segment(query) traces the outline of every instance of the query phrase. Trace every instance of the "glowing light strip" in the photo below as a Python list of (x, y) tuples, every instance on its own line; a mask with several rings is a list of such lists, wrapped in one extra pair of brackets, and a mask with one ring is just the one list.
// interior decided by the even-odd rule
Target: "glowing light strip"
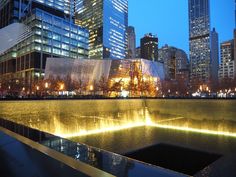
[(153, 124), (149, 125), (149, 126), (161, 128), (167, 129), (178, 130), (182, 131), (191, 132), (205, 134), (217, 135), (221, 135), (225, 136), (234, 137), (236, 138), (236, 133), (227, 132), (223, 131), (210, 130), (206, 129), (201, 129), (186, 127), (177, 126), (167, 125), (156, 124)]
[(65, 138), (69, 138), (85, 136), (97, 134), (102, 133), (118, 131), (132, 128), (146, 126), (146, 124), (142, 122), (138, 122), (138, 123), (127, 124), (125, 125), (117, 126), (113, 126), (100, 129), (90, 130), (82, 130), (78, 132), (74, 133), (66, 134), (56, 133), (56, 137), (57, 136)]
[(74, 133), (54, 133), (58, 136), (65, 138), (69, 138), (85, 136), (103, 133), (110, 132), (119, 131), (123, 130), (128, 129), (145, 126), (150, 127), (155, 127), (165, 129), (169, 129), (181, 131), (197, 133), (215, 135), (219, 135), (231, 137), (235, 137), (236, 139), (236, 133), (230, 132), (213, 130), (205, 129), (189, 128), (191, 127), (178, 126), (161, 124), (158, 123), (172, 121), (174, 120), (183, 119), (183, 117), (176, 117), (178, 118), (174, 118), (165, 120), (158, 121), (157, 123), (152, 122), (152, 121), (149, 117), (148, 119), (147, 117), (145, 122), (128, 123), (123, 125), (117, 126), (106, 127), (104, 128), (92, 130), (82, 130), (78, 132)]
[[(172, 118), (163, 120), (157, 121), (157, 123), (166, 122), (175, 120), (184, 119), (184, 117), (175, 117), (177, 118)], [(153, 124), (153, 123), (152, 122), (152, 124)]]
[(110, 132), (119, 131), (127, 129), (145, 126), (155, 127), (159, 128), (176, 130), (190, 132), (205, 134), (218, 135), (226, 136), (231, 137), (235, 137), (236, 139), (236, 133), (227, 132), (223, 131), (219, 131), (204, 129), (199, 129), (186, 127), (174, 126), (170, 125), (152, 124), (148, 123), (148, 125), (145, 123), (136, 123), (136, 124), (129, 125), (131, 124), (126, 125), (110, 127), (100, 129), (90, 130), (82, 130), (78, 132), (69, 134), (55, 134), (58, 136), (65, 138), (69, 138), (85, 136), (103, 133)]

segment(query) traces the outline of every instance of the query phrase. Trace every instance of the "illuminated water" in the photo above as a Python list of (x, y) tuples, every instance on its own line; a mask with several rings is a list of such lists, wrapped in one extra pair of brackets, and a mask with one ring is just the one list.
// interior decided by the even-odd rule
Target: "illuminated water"
[(14, 101), (4, 102), (0, 102), (0, 117), (47, 132), (98, 147), (121, 153), (158, 143), (162, 143), (175, 144), (214, 151), (221, 153), (226, 153), (231, 152), (233, 147), (236, 147), (236, 101), (232, 100), (62, 100), (60, 101), (24, 101), (18, 102)]

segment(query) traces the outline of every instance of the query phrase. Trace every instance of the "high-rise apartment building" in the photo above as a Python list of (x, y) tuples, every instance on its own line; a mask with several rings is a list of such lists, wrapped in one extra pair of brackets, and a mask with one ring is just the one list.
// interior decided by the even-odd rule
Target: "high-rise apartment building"
[(208, 85), (210, 81), (211, 69), (211, 64), (210, 41), (210, 13), (209, 0), (190, 0), (188, 1), (189, 5), (189, 36), (190, 56), (191, 78), (191, 83), (194, 90), (199, 87), (200, 84)]
[(141, 58), (150, 60), (154, 61), (158, 61), (158, 38), (154, 35), (150, 33), (148, 34), (146, 34), (143, 38), (142, 37), (140, 41), (141, 47)]
[(213, 30), (211, 32), (211, 86), (214, 88), (216, 88), (218, 83), (218, 78), (219, 62), (219, 41), (218, 34), (215, 29), (214, 27)]
[(89, 58), (104, 59), (124, 59), (127, 54), (127, 35), (126, 30), (128, 26), (128, 0), (77, 0), (75, 5), (76, 17), (76, 23), (88, 29), (90, 34), (89, 41)]
[(136, 58), (136, 41), (135, 28), (131, 26), (130, 25), (127, 29), (128, 42), (128, 46), (127, 49), (128, 47), (127, 51), (128, 49), (127, 54), (127, 58)]
[(222, 81), (224, 79), (229, 79), (227, 78), (234, 79), (235, 75), (235, 68), (234, 51), (234, 40), (229, 40), (231, 41), (228, 41), (221, 43), (220, 49), (221, 51), (221, 61), (219, 71), (219, 80)]
[[(11, 80), (23, 80), (25, 88), (31, 88), (33, 82), (43, 78), (46, 61), (48, 57), (79, 58), (88, 58), (88, 37), (89, 35), (88, 30), (79, 26), (74, 24), (69, 17), (74, 15), (65, 10), (67, 2), (71, 2), (67, 0), (58, 0), (60, 1), (52, 0), (37, 0), (27, 1), (21, 0), (19, 5), (19, 0), (11, 0), (5, 3), (1, 10), (9, 7), (9, 4), (13, 4), (18, 10), (15, 14), (14, 10), (9, 16), (16, 16), (15, 21), (9, 21), (9, 25), (4, 22), (4, 28), (0, 29), (0, 39), (6, 42), (0, 45), (0, 79)], [(20, 15), (19, 10), (20, 12), (25, 15)], [(22, 11), (18, 9), (25, 9)]]

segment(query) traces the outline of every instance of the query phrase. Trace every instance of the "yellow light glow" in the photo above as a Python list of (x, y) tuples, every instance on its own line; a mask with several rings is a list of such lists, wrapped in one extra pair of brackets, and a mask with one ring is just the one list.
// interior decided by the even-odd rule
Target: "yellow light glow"
[(160, 121), (156, 123), (152, 122), (151, 117), (150, 119), (148, 115), (145, 121), (138, 122), (134, 122), (121, 125), (114, 125), (98, 129), (90, 130), (80, 130), (79, 132), (71, 133), (54, 133), (58, 136), (65, 138), (69, 138), (85, 136), (98, 134), (102, 133), (119, 131), (127, 129), (131, 129), (133, 128), (146, 126), (149, 127), (155, 127), (165, 129), (169, 129), (181, 131), (197, 133), (213, 135), (219, 135), (224, 136), (235, 137), (236, 139), (236, 133), (223, 131), (219, 131), (206, 129), (200, 129), (183, 126), (168, 125), (164, 124), (161, 124), (159, 123), (172, 121), (174, 120), (183, 119), (183, 117), (172, 118), (170, 119)]
[(200, 91), (204, 90), (203, 89), (202, 85), (200, 85)]
[(97, 134), (103, 133), (110, 132), (118, 131), (132, 128), (145, 126), (146, 124), (142, 122), (139, 122), (135, 123), (130, 123), (125, 125), (117, 126), (106, 127), (101, 129), (89, 130), (80, 130), (80, 131), (75, 133), (65, 134), (58, 133), (55, 135), (65, 138), (69, 138), (85, 136)]
[(47, 87), (48, 89), (49, 85), (46, 81), (45, 86), (46, 89)]
[(90, 85), (89, 90), (92, 91), (93, 91), (94, 88), (93, 85)]
[(60, 84), (60, 90), (64, 90), (64, 84)]
[(181, 131), (192, 132), (204, 134), (219, 135), (225, 136), (236, 137), (236, 133), (227, 132), (223, 131), (218, 131), (205, 129), (201, 129), (186, 127), (167, 125), (156, 124), (153, 124), (149, 126), (155, 127), (167, 129), (179, 130)]

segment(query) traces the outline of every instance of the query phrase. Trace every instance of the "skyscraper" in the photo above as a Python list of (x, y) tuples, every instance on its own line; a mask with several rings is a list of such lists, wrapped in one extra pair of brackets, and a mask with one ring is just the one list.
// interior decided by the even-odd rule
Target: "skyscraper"
[[(234, 68), (236, 68), (236, 62), (235, 63), (236, 59), (236, 29), (234, 29), (234, 40), (233, 38), (234, 42)], [(236, 69), (234, 71), (234, 78), (236, 78)]]
[(216, 88), (218, 82), (218, 78), (219, 62), (219, 43), (218, 34), (215, 29), (214, 27), (212, 32), (211, 30), (211, 84), (213, 88)]
[(192, 87), (194, 90), (197, 88), (202, 84), (207, 85), (209, 84), (211, 71), (210, 70), (211, 66), (210, 43), (210, 13), (209, 0), (190, 0), (188, 1), (189, 5), (189, 40), (190, 52), (191, 82)]
[[(236, 0), (235, 1), (235, 28), (233, 33), (235, 34), (233, 34), (234, 38), (234, 61), (236, 61)], [(234, 73), (234, 78), (236, 78), (236, 69), (235, 69)], [(235, 67), (236, 68), (236, 62), (234, 62), (234, 69)]]
[(136, 38), (135, 31), (134, 27), (130, 26), (127, 28), (128, 43), (128, 47), (127, 47), (128, 49), (127, 54), (128, 52), (127, 58), (135, 58), (136, 56)]
[[(21, 82), (26, 90), (31, 90), (33, 81), (35, 81), (43, 79), (46, 62), (47, 58), (51, 57), (80, 58), (88, 58), (88, 37), (89, 35), (88, 30), (74, 24), (71, 20), (70, 16), (73, 16), (73, 12), (69, 12), (65, 10), (67, 3), (72, 2), (69, 0), (34, 0), (30, 1), (24, 0), (11, 0), (4, 3), (4, 6), (0, 6), (1, 15), (0, 21), (2, 21), (3, 28), (0, 29), (0, 40), (5, 41), (4, 45), (0, 45), (0, 80), (11, 80), (15, 81), (24, 80)], [(12, 21), (6, 21), (7, 17), (4, 15), (6, 9), (10, 9), (13, 4), (16, 11), (10, 11), (9, 17), (14, 17)]]
[(231, 41), (226, 41), (221, 43), (221, 62), (219, 72), (219, 78), (222, 82), (223, 79), (234, 79), (235, 68), (234, 51), (234, 40), (229, 40)]
[(140, 47), (136, 47), (135, 52), (135, 58), (141, 58), (141, 48)]
[(143, 38), (142, 37), (140, 42), (141, 46), (141, 58), (150, 60), (154, 61), (158, 61), (158, 38), (154, 35), (150, 33), (148, 34), (146, 34)]
[(123, 59), (126, 57), (127, 45), (127, 37), (126, 30), (128, 26), (128, 0), (78, 0), (75, 5), (76, 17), (76, 22), (80, 25), (88, 29), (90, 34), (89, 43), (89, 58), (104, 59), (108, 58), (113, 59)]
[[(165, 79), (168, 80), (175, 80), (181, 75), (187, 71), (187, 75), (189, 74), (188, 65), (188, 58), (186, 53), (182, 50), (175, 47), (171, 47), (171, 46), (166, 45), (164, 46), (158, 50), (158, 60), (163, 62), (164, 64)], [(189, 77), (185, 77), (186, 81), (188, 78)]]
[[(45, 9), (49, 9), (49, 11), (54, 13), (56, 15), (64, 18), (65, 16), (69, 18), (73, 16), (74, 16), (74, 0), (1, 0), (0, 3), (0, 28), (4, 27), (10, 24), (15, 22), (19, 22), (30, 10), (31, 9), (38, 8)], [(62, 12), (64, 13), (62, 15), (61, 11)]]
[(236, 0), (235, 1), (235, 29), (236, 27)]

